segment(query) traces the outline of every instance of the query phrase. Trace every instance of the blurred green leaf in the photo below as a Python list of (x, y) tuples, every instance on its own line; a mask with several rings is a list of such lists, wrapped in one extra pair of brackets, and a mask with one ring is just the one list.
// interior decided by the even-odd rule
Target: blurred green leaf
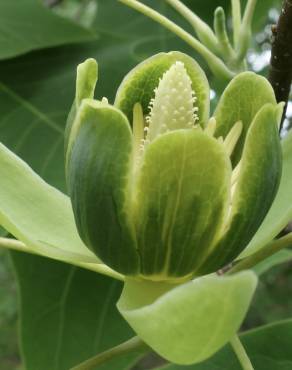
[(20, 362), (18, 351), (17, 335), (18, 331), (17, 318), (16, 284), (13, 278), (13, 273), (10, 259), (7, 251), (0, 248), (0, 370), (16, 370)]
[(215, 0), (209, 1), (209, 3), (207, 7), (206, 4), (206, 0), (195, 0), (197, 1), (189, 0), (183, 0), (184, 3), (194, 12), (206, 22), (213, 27), (214, 12), (217, 7), (223, 7), (227, 12), (230, 7), (230, 0)]
[[(127, 38), (118, 28), (109, 33), (109, 30), (102, 30), (102, 23), (96, 28), (102, 32), (102, 37), (97, 41), (76, 46), (66, 47), (35, 52), (18, 58), (11, 62), (1, 62), (0, 95), (0, 117), (1, 141), (31, 165), (33, 169), (52, 185), (64, 189), (63, 133), (67, 115), (70, 109), (74, 96), (74, 90), (76, 68), (79, 63), (90, 57), (96, 58), (99, 64), (100, 78), (97, 87), (97, 97), (108, 96), (113, 102), (114, 93), (125, 74), (147, 54), (152, 53), (145, 44), (145, 39), (139, 40), (135, 37)], [(149, 40), (146, 30), (150, 29), (156, 32), (158, 27), (145, 17), (142, 16), (125, 21), (124, 26), (136, 28), (138, 30), (145, 29), (145, 38)], [(123, 13), (118, 13), (126, 8), (113, 0), (107, 2), (100, 5), (99, 14), (101, 18), (108, 15), (107, 10), (112, 8), (112, 20), (118, 22)], [(167, 40), (163, 33), (155, 36), (155, 40)], [(174, 48), (178, 45), (170, 39)]]
[[(65, 1), (57, 1), (53, 7), (52, 11), (53, 10), (58, 14), (73, 20), (86, 27), (91, 26), (96, 17), (98, 6), (98, 0), (67, 0)], [(49, 4), (51, 0), (42, 0)]]
[[(250, 310), (245, 322), (244, 327), (249, 328), (255, 327), (259, 325), (264, 325), (275, 321), (289, 319), (291, 318), (292, 306), (292, 269), (291, 250), (285, 250), (284, 252), (290, 252), (290, 261), (286, 262), (282, 260), (282, 263), (276, 265), (271, 269), (264, 271), (264, 266), (260, 266), (258, 272), (261, 274), (257, 290), (250, 308)], [(285, 257), (283, 253), (281, 257)]]
[(262, 275), (263, 274), (275, 266), (276, 266), (289, 261), (292, 261), (292, 250), (290, 249), (284, 249), (264, 260), (260, 263), (256, 265), (253, 269), (258, 275)]
[[(121, 317), (116, 309), (115, 304), (120, 294), (122, 284), (115, 280), (65, 264), (45, 259), (41, 257), (22, 254), (14, 251), (12, 254), (18, 277), (20, 292), (21, 318), (21, 332), (22, 350), (25, 368), (29, 370), (65, 370), (104, 350), (116, 345), (132, 336), (132, 332), (126, 323)], [(136, 359), (137, 353), (122, 358), (114, 362), (109, 362), (107, 366), (99, 367), (99, 370), (123, 370), (128, 369), (130, 364)]]
[[(292, 353), (291, 349), (292, 335), (292, 320), (282, 321), (252, 330), (241, 335), (241, 339), (254, 366), (255, 370), (290, 370), (292, 367)], [(227, 345), (224, 349), (208, 360), (197, 365), (189, 366), (183, 366), (171, 365), (161, 368), (161, 370), (180, 370), (184, 369), (195, 370), (242, 370), (242, 368), (229, 345)]]
[(32, 50), (40, 49), (60, 45), (79, 42), (84, 42), (97, 38), (94, 32), (70, 21), (64, 18), (58, 16), (42, 5), (40, 0), (29, 0), (15, 1), (0, 0), (0, 59), (4, 59), (14, 57)]

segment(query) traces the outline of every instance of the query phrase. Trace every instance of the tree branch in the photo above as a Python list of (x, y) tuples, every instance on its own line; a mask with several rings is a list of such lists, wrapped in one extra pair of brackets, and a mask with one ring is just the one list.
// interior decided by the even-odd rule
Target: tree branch
[(292, 0), (284, 0), (282, 10), (277, 25), (272, 27), (272, 53), (271, 57), (269, 79), (274, 89), (277, 101), (286, 103), (282, 120), (282, 124), (285, 117), (292, 79)]

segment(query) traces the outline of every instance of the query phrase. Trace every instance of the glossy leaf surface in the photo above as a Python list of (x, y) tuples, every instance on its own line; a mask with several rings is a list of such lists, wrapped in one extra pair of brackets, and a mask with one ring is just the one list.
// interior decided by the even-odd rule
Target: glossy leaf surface
[(55, 14), (47, 8), (39, 0), (23, 0), (19, 1), (0, 1), (0, 21), (1, 25), (0, 42), (0, 59), (9, 58), (28, 52), (32, 50), (78, 42), (84, 42), (96, 39), (96, 36), (94, 32)]

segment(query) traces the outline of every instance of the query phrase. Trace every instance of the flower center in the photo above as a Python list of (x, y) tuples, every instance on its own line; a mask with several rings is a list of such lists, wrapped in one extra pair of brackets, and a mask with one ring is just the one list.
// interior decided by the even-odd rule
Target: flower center
[(150, 114), (144, 118), (141, 103), (136, 103), (133, 110), (133, 127), (135, 162), (136, 166), (138, 165), (145, 148), (149, 143), (159, 136), (172, 130), (185, 129), (189, 129), (195, 127), (196, 123), (199, 119), (198, 114), (198, 108), (195, 104), (197, 99), (192, 88), (192, 82), (182, 62), (177, 61), (166, 71), (160, 79), (158, 86), (154, 91), (155, 95), (149, 104)]
[(146, 137), (146, 143), (150, 142), (160, 135), (172, 130), (192, 128), (198, 119), (198, 115), (197, 114), (198, 108), (194, 106), (196, 99), (194, 91), (192, 89), (192, 82), (182, 62), (177, 62), (171, 66), (169, 70), (165, 72), (160, 81), (158, 86), (155, 90), (155, 97), (149, 103), (150, 113), (146, 118), (148, 125), (148, 129)]

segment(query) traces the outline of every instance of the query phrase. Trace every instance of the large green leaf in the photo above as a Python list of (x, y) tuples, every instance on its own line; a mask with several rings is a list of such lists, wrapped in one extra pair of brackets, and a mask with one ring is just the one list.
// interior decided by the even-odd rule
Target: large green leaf
[(111, 275), (119, 278), (119, 276), (105, 265), (83, 244), (78, 235), (69, 198), (59, 191), (46, 183), (24, 162), (3, 145), (0, 142), (0, 225), (25, 244), (22, 249), (25, 251), (42, 255), (59, 260), (64, 261), (96, 271)]
[[(292, 334), (292, 319), (289, 320), (281, 321), (252, 330), (242, 334), (240, 338), (250, 358), (255, 370), (290, 370), (292, 367), (292, 354), (291, 350)], [(159, 370), (224, 370), (243, 370), (229, 344), (227, 346), (210, 359), (200, 364), (188, 366), (167, 365)]]
[[(18, 252), (12, 253), (19, 284), (21, 316), (21, 331), (22, 351), (25, 369), (30, 370), (66, 370), (94, 355), (126, 340), (134, 334), (119, 314), (115, 306), (122, 287), (120, 282), (82, 269), (58, 262), (49, 260), (42, 257), (26, 255)], [(139, 354), (135, 353), (120, 358), (116, 361), (110, 362), (105, 366), (97, 368), (101, 370), (127, 370)]]
[(192, 273), (197, 265), (208, 255), (209, 249), (222, 229), (229, 206), (229, 186), (231, 179), (231, 164), (223, 146), (198, 128), (194, 129), (179, 130), (162, 135), (147, 146), (136, 185), (136, 202), (134, 213), (139, 250), (141, 257), (141, 264), (142, 274), (151, 275), (179, 277)]
[(32, 0), (12, 1), (0, 0), (0, 21), (1, 25), (0, 36), (0, 59), (10, 58), (27, 52), (32, 50), (66, 44), (70, 43), (83, 42), (95, 39), (96, 37), (94, 32), (78, 25), (64, 18), (58, 16), (45, 7), (40, 0)]
[(0, 143), (0, 224), (13, 235), (26, 244), (35, 248), (36, 252), (49, 255), (54, 254), (70, 258), (77, 261), (95, 263), (99, 261), (96, 258), (84, 245), (78, 236), (69, 199), (59, 191), (45, 183), (42, 179), (31, 170), (31, 168), (4, 146)]
[(290, 132), (282, 142), (283, 162), (283, 167), (281, 180), (278, 192), (269, 212), (258, 231), (249, 244), (246, 250), (242, 253), (241, 257), (245, 257), (255, 252), (264, 246), (271, 240), (276, 237), (279, 232), (287, 225), (292, 218), (292, 132)]
[(256, 286), (257, 279), (251, 271), (246, 271), (229, 277), (221, 277), (214, 275), (205, 276), (177, 286), (168, 283), (155, 283), (147, 281), (126, 280), (122, 295), (118, 303), (118, 309), (136, 332), (145, 342), (163, 357), (174, 363), (183, 364), (197, 363), (206, 359), (217, 351), (235, 335), (246, 313)]

